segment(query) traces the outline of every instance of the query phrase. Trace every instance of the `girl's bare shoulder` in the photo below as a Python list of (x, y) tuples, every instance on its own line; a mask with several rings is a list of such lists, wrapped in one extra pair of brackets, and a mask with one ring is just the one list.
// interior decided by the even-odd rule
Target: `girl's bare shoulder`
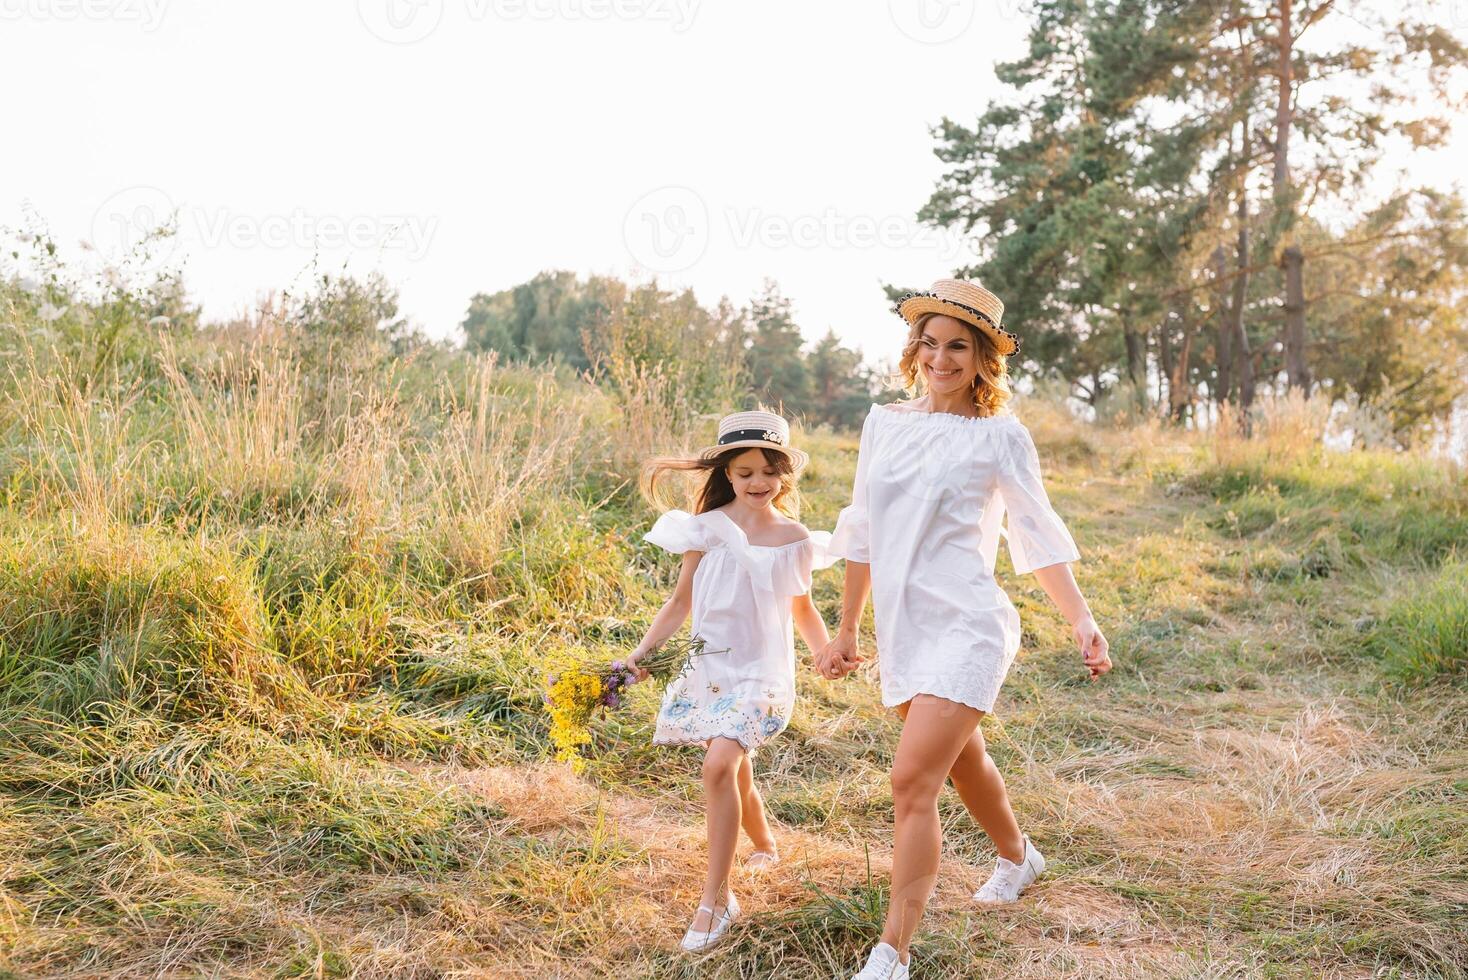
[(798, 521), (783, 515), (779, 515), (778, 529), (775, 535), (775, 546), (782, 546), (796, 543), (809, 538), (810, 534), (807, 528)]

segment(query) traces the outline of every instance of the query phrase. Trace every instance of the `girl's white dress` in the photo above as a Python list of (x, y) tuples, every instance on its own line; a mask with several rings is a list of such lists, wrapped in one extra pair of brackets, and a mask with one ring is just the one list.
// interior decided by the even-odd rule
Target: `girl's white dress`
[(662, 515), (644, 539), (673, 553), (704, 552), (692, 580), (692, 634), (705, 640), (705, 654), (691, 658), (681, 674), (668, 684), (656, 724), (654, 744), (691, 744), (722, 736), (739, 742), (753, 750), (783, 730), (789, 722), (795, 695), (795, 655), (791, 599), (810, 591), (812, 569), (829, 567), (836, 560), (825, 553), (830, 534), (812, 531), (807, 538), (781, 546), (751, 545), (742, 529), (724, 512), (716, 510), (694, 515), (676, 509)]
[(924, 692), (989, 712), (1021, 642), (1018, 612), (993, 576), (1002, 520), (1007, 510), (1009, 550), (1017, 573), (1078, 559), (1079, 553), (1067, 528), (1051, 506), (1041, 479), (1038, 455), (1028, 430), (1012, 415), (975, 418), (873, 405), (863, 426), (851, 504), (840, 513), (829, 553), (869, 564), (883, 704), (895, 707)]

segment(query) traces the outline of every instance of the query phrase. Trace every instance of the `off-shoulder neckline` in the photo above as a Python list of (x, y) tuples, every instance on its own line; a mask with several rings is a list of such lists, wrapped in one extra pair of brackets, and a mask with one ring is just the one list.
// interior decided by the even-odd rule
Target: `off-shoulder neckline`
[(720, 509), (715, 509), (705, 513), (710, 514), (717, 514), (730, 524), (741, 536), (746, 547), (767, 550), (780, 550), (803, 544), (812, 540), (807, 529), (807, 536), (781, 545), (766, 545), (756, 544), (749, 541), (747, 532), (741, 527), (726, 513)]
[(889, 404), (873, 403), (872, 410), (882, 410), (882, 414), (897, 418), (921, 418), (926, 417), (958, 424), (972, 425), (998, 423), (1008, 420), (1017, 421), (1017, 417), (1010, 413), (1006, 413), (986, 417), (976, 416), (972, 417), (943, 412), (910, 410), (891, 408)]

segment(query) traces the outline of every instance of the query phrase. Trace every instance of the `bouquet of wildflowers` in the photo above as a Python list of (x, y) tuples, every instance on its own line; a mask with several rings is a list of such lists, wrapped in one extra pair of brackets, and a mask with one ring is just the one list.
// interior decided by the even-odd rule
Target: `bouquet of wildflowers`
[[(609, 665), (575, 665), (548, 676), (544, 704), (551, 721), (550, 737), (556, 749), (558, 760), (570, 762), (574, 771), (581, 771), (585, 766), (579, 750), (591, 742), (590, 722), (599, 713), (604, 717), (607, 709), (616, 710), (622, 705), (625, 690), (637, 681), (637, 670), (622, 660), (615, 660)], [(664, 642), (639, 659), (637, 666), (648, 672), (654, 680), (665, 683), (680, 672), (691, 657), (722, 651), (706, 651), (704, 640), (698, 637), (672, 639)]]

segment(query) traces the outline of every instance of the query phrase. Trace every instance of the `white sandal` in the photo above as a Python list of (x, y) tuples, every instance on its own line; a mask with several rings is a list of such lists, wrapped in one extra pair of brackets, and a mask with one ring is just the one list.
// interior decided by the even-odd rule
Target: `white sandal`
[(679, 944), (685, 952), (695, 953), (703, 951), (714, 945), (723, 938), (740, 913), (739, 904), (731, 892), (723, 914), (715, 916), (715, 910), (706, 906), (699, 906), (695, 913), (696, 919), (698, 912), (708, 912), (713, 919), (712, 927), (706, 931), (690, 927)]
[(777, 866), (780, 860), (778, 851), (774, 849), (768, 850), (760, 849), (751, 853), (744, 863), (747, 870), (754, 874), (761, 874)]

